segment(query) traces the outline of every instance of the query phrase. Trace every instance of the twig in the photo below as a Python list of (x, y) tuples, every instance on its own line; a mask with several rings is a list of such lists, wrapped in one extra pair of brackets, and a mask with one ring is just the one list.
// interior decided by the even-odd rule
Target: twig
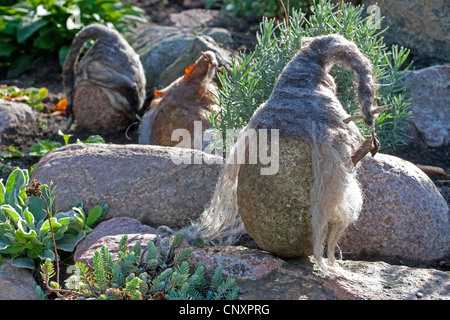
[(447, 175), (445, 171), (442, 168), (434, 166), (424, 165), (416, 164), (417, 167), (421, 169), (424, 173), (429, 174), (443, 175)]
[(57, 282), (59, 285), (59, 277), (60, 273), (59, 264), (58, 253), (57, 251), (55, 239), (52, 225), (51, 220), (51, 218), (47, 202), (44, 196), (41, 194), (40, 198), (44, 201), (47, 213), (47, 218), (49, 222), (52, 239), (55, 253), (56, 261), (56, 270), (57, 268), (56, 277)]
[[(83, 294), (78, 292), (69, 290), (61, 289), (54, 289), (50, 287), (49, 288), (48, 281), (48, 277), (47, 275), (47, 280), (45, 281), (46, 287), (49, 292), (53, 292), (57, 294), (59, 297), (63, 297), (70, 294), (74, 294), (76, 295), (83, 296)], [(61, 294), (62, 293), (64, 294)]]
[[(376, 108), (371, 111), (371, 114), (374, 115), (386, 110), (390, 109), (392, 106), (392, 104), (388, 104), (388, 105), (381, 106)], [(347, 124), (351, 121), (353, 121), (359, 119), (363, 119), (363, 115), (353, 115), (343, 120), (343, 122)]]
[(289, 38), (289, 0), (287, 2), (287, 10), (285, 4), (284, 5), (284, 0), (280, 0), (281, 3), (285, 13), (285, 19), (286, 23), (287, 35)]
[(374, 149), (374, 146), (372, 138), (369, 138), (364, 141), (364, 142), (355, 152), (352, 156), (352, 161), (354, 165), (355, 165), (371, 151)]

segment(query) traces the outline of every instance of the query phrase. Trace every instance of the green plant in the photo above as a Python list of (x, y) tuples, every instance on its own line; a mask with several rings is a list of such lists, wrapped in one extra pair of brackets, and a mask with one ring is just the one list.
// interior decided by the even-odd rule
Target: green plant
[[(61, 143), (56, 141), (40, 140), (35, 144), (30, 147), (30, 153), (26, 154), (22, 152), (13, 146), (9, 146), (8, 149), (12, 153), (0, 152), (0, 159), (4, 160), (14, 158), (20, 158), (26, 156), (26, 155), (34, 157), (42, 157), (51, 151), (60, 147), (61, 147)], [(87, 139), (82, 141), (79, 139), (76, 140), (76, 144), (91, 143), (105, 143), (104, 139), (98, 135), (90, 135)], [(70, 144), (69, 143), (69, 139), (74, 135), (70, 134), (65, 134), (59, 129), (58, 134), (62, 136), (66, 145)]]
[[(78, 144), (87, 143), (105, 143), (104, 139), (99, 135), (90, 135), (86, 140), (82, 141), (79, 139), (76, 140), (77, 145)], [(74, 135), (70, 134), (65, 134), (60, 130), (58, 130), (58, 134), (63, 137), (66, 146), (67, 145), (69, 144), (69, 139)]]
[(45, 88), (35, 88), (19, 89), (18, 87), (14, 86), (0, 85), (0, 98), (10, 101), (18, 102), (22, 102), (26, 103), (38, 111), (42, 111), (44, 108), (42, 104), (42, 100), (47, 97), (49, 91)]
[(56, 250), (72, 252), (81, 239), (88, 233), (92, 231), (90, 227), (108, 207), (106, 205), (96, 206), (90, 211), (87, 217), (80, 202), (68, 212), (52, 213), (52, 207), (54, 199), (52, 186), (43, 185), (33, 180), (30, 188), (26, 189), (29, 182), (28, 170), (15, 169), (9, 176), (5, 185), (0, 179), (0, 260), (3, 253), (11, 257), (11, 263), (18, 267), (34, 269), (36, 259), (44, 260), (48, 258), (52, 260), (58, 259)]
[(30, 147), (30, 151), (29, 156), (37, 157), (41, 157), (48, 153), (49, 152), (57, 148), (61, 147), (61, 143), (55, 141), (41, 140), (35, 144)]
[(130, 4), (122, 3), (118, 0), (47, 0), (43, 1), (33, 0), (15, 1), (13, 5), (5, 6), (0, 6), (0, 63), (4, 63), (9, 67), (8, 76), (13, 77), (30, 68), (37, 57), (51, 54), (58, 53), (62, 65), (73, 38), (82, 27), (94, 23), (99, 23), (115, 28), (122, 33), (130, 32), (130, 26), (136, 26), (135, 21), (146, 21), (145, 14), (143, 10)]
[(311, 5), (313, 0), (262, 0), (258, 1), (246, 0), (207, 0), (205, 5), (206, 9), (210, 9), (214, 2), (223, 2), (222, 11), (225, 12), (231, 12), (235, 18), (238, 15), (245, 16), (249, 16), (253, 15), (257, 17), (268, 16), (273, 16), (283, 14), (287, 8), (286, 7), (307, 10)]
[(128, 248), (128, 236), (124, 235), (120, 240), (117, 261), (113, 259), (107, 247), (103, 246), (101, 250), (95, 252), (93, 257), (92, 270), (83, 263), (76, 263), (77, 271), (65, 281), (66, 290), (62, 288), (56, 283), (49, 280), (55, 275), (52, 262), (48, 260), (41, 265), (41, 275), (47, 290), (68, 298), (75, 296), (93, 297), (106, 300), (179, 299), (185, 300), (192, 299), (198, 300), (205, 299), (217, 300), (222, 299), (232, 300), (237, 298), (239, 289), (235, 284), (235, 280), (231, 278), (223, 279), (221, 268), (216, 269), (213, 277), (209, 280), (204, 266), (200, 261), (194, 271), (190, 273), (190, 266), (187, 261), (192, 252), (190, 248), (179, 250), (183, 240), (182, 233), (178, 233), (171, 237), (168, 250), (161, 247), (158, 252), (154, 242), (150, 241), (144, 250), (139, 240), (132, 248)]
[(13, 146), (9, 146), (8, 149), (11, 153), (2, 152), (0, 153), (0, 157), (2, 160), (16, 158), (20, 158), (26, 155)]
[[(402, 69), (410, 51), (394, 45), (389, 49), (383, 42), (381, 35), (386, 30), (378, 31), (378, 23), (373, 23), (371, 17), (363, 18), (364, 7), (360, 6), (355, 7), (349, 3), (334, 5), (328, 0), (314, 1), (313, 14), (307, 18), (301, 10), (292, 10), (289, 20), (278, 24), (273, 20), (264, 19), (260, 26), (261, 32), (257, 34), (257, 44), (254, 51), (250, 53), (241, 52), (239, 58), (232, 60), (232, 74), (218, 74), (221, 85), (217, 98), (222, 109), (216, 114), (212, 114), (209, 120), (213, 127), (219, 129), (224, 135), (227, 129), (240, 129), (247, 124), (257, 107), (269, 98), (277, 78), (281, 73), (286, 65), (299, 50), (302, 37), (310, 37), (328, 34), (340, 34), (356, 43), (360, 49), (373, 63), (374, 76), (379, 85), (379, 91), (375, 106), (392, 104), (392, 109), (381, 112), (376, 121), (376, 128), (383, 150), (392, 149), (406, 143), (407, 118), (409, 117), (408, 102), (401, 93), (405, 86), (401, 84), (411, 64)], [(347, 112), (353, 115), (358, 108), (358, 101), (353, 87), (354, 72), (345, 70), (339, 67), (333, 67), (332, 74), (336, 80), (339, 98)], [(355, 122), (360, 128), (364, 135), (368, 136), (367, 128), (359, 121)]]

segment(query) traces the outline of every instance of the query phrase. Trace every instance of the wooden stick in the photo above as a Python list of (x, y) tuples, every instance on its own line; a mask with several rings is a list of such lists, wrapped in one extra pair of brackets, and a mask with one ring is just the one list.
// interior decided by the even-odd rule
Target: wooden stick
[(351, 157), (352, 159), (353, 164), (355, 165), (371, 151), (374, 149), (374, 146), (372, 138), (369, 138), (364, 141), (364, 142), (355, 152)]
[(447, 175), (445, 171), (442, 168), (434, 166), (424, 165), (417, 164), (416, 166), (421, 169), (424, 173), (429, 174), (443, 175)]
[[(392, 104), (387, 104), (389, 105), (380, 106), (372, 110), (371, 113), (372, 115), (377, 114), (383, 111), (390, 109), (392, 106)], [(353, 121), (359, 119), (363, 119), (363, 115), (353, 115), (343, 120), (343, 122), (347, 124), (351, 121)]]

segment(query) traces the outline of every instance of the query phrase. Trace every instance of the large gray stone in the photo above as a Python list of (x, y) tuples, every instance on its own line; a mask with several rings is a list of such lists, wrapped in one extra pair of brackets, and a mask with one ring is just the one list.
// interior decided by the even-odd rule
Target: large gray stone
[(149, 226), (141, 224), (138, 220), (127, 217), (120, 217), (107, 220), (100, 223), (94, 229), (94, 231), (89, 234), (78, 244), (74, 253), (74, 262), (82, 262), (88, 265), (92, 265), (92, 261), (95, 251), (100, 251), (103, 246), (107, 247), (113, 259), (117, 259), (118, 247), (120, 240), (124, 235), (128, 235), (128, 247), (131, 248), (139, 241), (143, 247), (147, 247), (148, 242), (156, 240), (156, 229)]
[(414, 60), (421, 60), (426, 63), (435, 62), (445, 62), (448, 58), (450, 50), (450, 24), (448, 18), (448, 14), (450, 11), (450, 2), (446, 0), (386, 0), (382, 1), (372, 0), (362, 0), (361, 2), (366, 8), (377, 3), (380, 9), (381, 16), (385, 17), (381, 26), (382, 29), (389, 28), (383, 35), (386, 43), (391, 44), (398, 44), (410, 49), (414, 56)]
[(6, 145), (20, 143), (20, 139), (32, 136), (38, 135), (38, 127), (37, 116), (30, 106), (24, 103), (8, 101), (0, 98), (0, 143)]
[[(450, 299), (450, 275), (438, 270), (414, 268), (403, 266), (396, 266), (383, 262), (347, 261), (338, 261), (345, 273), (345, 277), (335, 277), (325, 276), (318, 272), (311, 258), (307, 258), (284, 260), (262, 251), (242, 246), (209, 246), (207, 247), (191, 247), (192, 253), (188, 260), (192, 270), (200, 262), (204, 265), (207, 275), (212, 276), (216, 268), (221, 267), (224, 277), (231, 277), (235, 279), (240, 291), (239, 299), (244, 300), (408, 300), (425, 299), (429, 300)], [(141, 224), (137, 220), (129, 218), (113, 218), (99, 224), (76, 248), (74, 260), (90, 263), (95, 251), (100, 249), (103, 245), (107, 245), (115, 260), (117, 256), (118, 244), (122, 235), (127, 234), (129, 241), (128, 245), (132, 246), (137, 240), (141, 241), (143, 250), (149, 241), (154, 241), (158, 250), (161, 245), (165, 246), (170, 235)], [(184, 243), (181, 249), (189, 244)]]
[(441, 65), (410, 72), (405, 81), (411, 84), (410, 85), (406, 96), (410, 99), (410, 104), (412, 113), (409, 120), (410, 124), (408, 133), (412, 138), (411, 142), (422, 147), (442, 147), (450, 144), (450, 65)]
[[(146, 89), (148, 94), (152, 93), (155, 87), (161, 88), (168, 85), (176, 79), (184, 74), (184, 69), (196, 61), (200, 55), (200, 51), (213, 51), (216, 55), (219, 65), (231, 66), (231, 56), (229, 52), (219, 47), (215, 39), (223, 41), (226, 30), (218, 28), (206, 28), (200, 29), (169, 27), (170, 26), (151, 26), (140, 33), (136, 38), (132, 46), (139, 55), (145, 71), (147, 84)], [(160, 78), (163, 73), (165, 73), (162, 81)]]
[(363, 159), (358, 171), (358, 176), (361, 183), (365, 197), (362, 211), (358, 220), (354, 225), (350, 226), (339, 244), (343, 252), (355, 255), (359, 257), (382, 257), (399, 258), (407, 261), (430, 262), (450, 256), (450, 232), (449, 209), (447, 203), (428, 176), (413, 164), (397, 157), (378, 153), (374, 158), (367, 156)]
[(171, 13), (168, 17), (168, 24), (178, 27), (201, 28), (208, 27), (215, 24), (220, 17), (220, 12), (217, 10), (193, 9), (185, 10), (179, 12)]
[(11, 265), (10, 259), (3, 257), (2, 261), (0, 265), (0, 300), (35, 300), (36, 298), (35, 290), (37, 283), (30, 271), (28, 269), (15, 267), (16, 266)]
[[(65, 211), (82, 200), (87, 211), (99, 203), (106, 203), (110, 206), (104, 218), (127, 216), (151, 225), (184, 226), (199, 216), (210, 199), (219, 173), (223, 165), (214, 162), (222, 159), (196, 150), (146, 145), (81, 144), (65, 146), (54, 150), (41, 159), (35, 167), (31, 178), (47, 184), (51, 181), (56, 185), (54, 210)], [(190, 160), (195, 156), (208, 161), (213, 164), (197, 164)], [(190, 159), (189, 164), (176, 164), (174, 160)]]
[(194, 248), (190, 262), (195, 264), (201, 261), (209, 273), (219, 266), (222, 270), (224, 275), (235, 278), (240, 290), (239, 299), (246, 300), (416, 300), (420, 299), (429, 300), (450, 300), (450, 275), (434, 269), (415, 268), (393, 265), (383, 262), (351, 261), (339, 261), (339, 265), (345, 276), (341, 277), (324, 276), (316, 270), (311, 258), (304, 258), (284, 260), (258, 250), (242, 247), (218, 246), (220, 247)]

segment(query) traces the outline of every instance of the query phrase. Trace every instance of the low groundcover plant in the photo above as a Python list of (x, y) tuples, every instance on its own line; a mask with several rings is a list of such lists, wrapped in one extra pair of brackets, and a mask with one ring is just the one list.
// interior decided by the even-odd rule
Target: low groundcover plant
[(83, 209), (82, 203), (77, 204), (69, 212), (52, 213), (52, 207), (54, 199), (52, 186), (43, 185), (33, 180), (30, 187), (25, 189), (29, 182), (29, 170), (17, 168), (11, 173), (5, 185), (0, 179), (0, 263), (3, 255), (10, 256), (11, 264), (17, 267), (32, 269), (36, 268), (36, 261), (48, 259), (59, 261), (55, 250), (61, 250), (67, 252), (73, 252), (76, 246), (86, 234), (92, 231), (91, 227), (107, 209), (106, 205), (92, 207), (87, 217)]
[[(192, 248), (180, 248), (183, 241), (183, 233), (178, 233), (170, 238), (168, 249), (161, 245), (158, 250), (153, 241), (149, 241), (148, 245), (142, 249), (141, 242), (137, 241), (133, 247), (128, 248), (128, 235), (122, 235), (118, 248), (117, 259), (113, 259), (108, 247), (104, 246), (93, 254), (92, 267), (77, 261), (73, 274), (66, 279), (64, 289), (56, 282), (49, 280), (56, 274), (51, 260), (47, 259), (41, 266), (41, 273), (47, 294), (55, 293), (62, 299), (72, 299), (81, 297), (105, 300), (221, 300), (233, 300), (238, 298), (239, 289), (235, 284), (235, 279), (231, 278), (223, 279), (221, 268), (217, 268), (211, 278), (207, 274), (204, 266), (200, 261), (192, 273), (188, 259), (192, 253)], [(36, 287), (36, 292), (39, 298), (45, 298), (45, 294), (40, 287)]]

